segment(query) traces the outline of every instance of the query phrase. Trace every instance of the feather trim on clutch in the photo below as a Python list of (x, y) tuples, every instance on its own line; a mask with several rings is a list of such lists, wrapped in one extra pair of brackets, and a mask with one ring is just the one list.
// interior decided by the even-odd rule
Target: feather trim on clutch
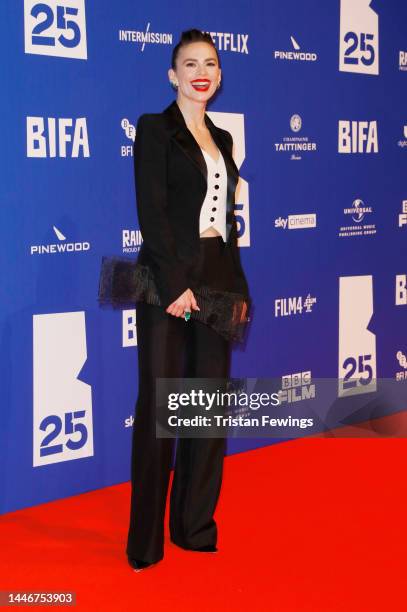
[[(116, 256), (103, 256), (99, 281), (98, 301), (101, 306), (110, 306), (114, 308), (123, 308), (127, 306), (134, 306), (137, 301), (144, 301), (153, 305), (161, 306), (161, 302), (153, 275), (149, 267), (141, 264), (134, 260)], [(248, 322), (250, 321), (251, 299), (247, 296), (233, 292), (217, 290), (205, 285), (191, 285), (191, 289), (196, 297), (200, 311), (192, 310), (190, 317), (208, 325), (225, 338), (233, 341), (244, 342)], [(246, 307), (245, 318), (241, 322), (242, 314)]]

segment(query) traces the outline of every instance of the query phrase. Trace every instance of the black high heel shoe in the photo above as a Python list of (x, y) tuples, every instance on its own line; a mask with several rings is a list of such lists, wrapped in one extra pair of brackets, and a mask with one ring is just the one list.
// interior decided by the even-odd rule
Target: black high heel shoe
[(204, 552), (217, 553), (218, 551), (217, 547), (213, 545), (205, 545), (207, 546), (197, 547), (199, 548), (189, 549), (191, 550), (200, 552)]
[(214, 545), (205, 545), (200, 547), (194, 548), (188, 547), (172, 539), (171, 540), (172, 544), (173, 543), (177, 546), (185, 550), (191, 551), (204, 552), (217, 553), (218, 551), (217, 547)]
[(140, 560), (132, 558), (128, 556), (128, 561), (130, 566), (137, 572), (139, 572), (151, 566), (156, 564), (156, 562), (147, 562)]

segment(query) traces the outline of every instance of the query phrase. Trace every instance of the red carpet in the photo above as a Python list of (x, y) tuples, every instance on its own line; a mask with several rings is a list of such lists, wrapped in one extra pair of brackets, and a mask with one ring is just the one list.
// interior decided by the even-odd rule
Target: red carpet
[(219, 527), (218, 554), (185, 552), (169, 542), (167, 529), (165, 558), (159, 564), (139, 573), (132, 572), (125, 557), (130, 487), (128, 483), (0, 516), (1, 548), (1, 590), (48, 591), (71, 590), (77, 593), (77, 610), (107, 610), (166, 609), (202, 611), (239, 610), (287, 612), (376, 611), (397, 612), (406, 610), (406, 443), (404, 439), (316, 439), (286, 442), (226, 458), (223, 486), (216, 516)]

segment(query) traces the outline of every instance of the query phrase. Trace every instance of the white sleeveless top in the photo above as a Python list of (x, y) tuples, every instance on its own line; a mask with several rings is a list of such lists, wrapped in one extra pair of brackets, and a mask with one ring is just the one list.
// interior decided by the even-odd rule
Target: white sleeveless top
[(201, 235), (208, 227), (214, 227), (221, 235), (225, 243), (226, 241), (226, 209), (227, 187), (227, 172), (224, 159), (219, 149), (219, 157), (216, 163), (209, 154), (205, 150), (201, 148), (203, 154), (207, 165), (207, 193), (201, 209), (199, 229)]

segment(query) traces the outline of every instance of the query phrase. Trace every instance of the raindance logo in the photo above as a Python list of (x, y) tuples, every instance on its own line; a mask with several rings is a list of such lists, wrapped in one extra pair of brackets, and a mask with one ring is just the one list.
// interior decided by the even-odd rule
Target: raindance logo
[(142, 241), (142, 236), (140, 230), (133, 230), (123, 229), (122, 232), (122, 245), (123, 253), (135, 253), (139, 252)]
[(274, 58), (279, 60), (298, 61), (316, 61), (318, 58), (317, 54), (312, 52), (307, 52), (301, 51), (300, 45), (296, 41), (293, 36), (290, 36), (291, 43), (294, 51), (274, 51)]
[(66, 242), (66, 238), (62, 232), (55, 226), (52, 227), (60, 243), (52, 244), (47, 244), (31, 245), (30, 250), (30, 255), (43, 254), (49, 254), (73, 252), (79, 252), (88, 251), (90, 248), (90, 242)]
[(398, 145), (399, 147), (404, 148), (407, 146), (407, 126), (406, 124), (403, 128), (403, 132), (404, 140), (399, 140)]
[(399, 70), (403, 71), (407, 71), (407, 51), (400, 51), (399, 54)]
[[(121, 122), (121, 126), (124, 131), (125, 135), (128, 139), (134, 143), (136, 133), (136, 129), (134, 125), (130, 123), (130, 122), (127, 118), (123, 118)], [(121, 146), (121, 157), (133, 157), (133, 144), (127, 144)]]
[(355, 199), (351, 208), (345, 208), (343, 211), (345, 215), (350, 215), (354, 223), (354, 225), (340, 227), (339, 233), (339, 237), (370, 235), (376, 234), (376, 228), (375, 224), (361, 224), (367, 214), (372, 214), (372, 206), (365, 206), (363, 201), (360, 199)]
[[(317, 146), (315, 142), (310, 142), (308, 136), (287, 136), (282, 138), (282, 142), (275, 143), (275, 149), (277, 153), (286, 152), (291, 152), (292, 154), (290, 158), (292, 160), (301, 160), (302, 156), (298, 153), (307, 152), (314, 152), (317, 150)], [(302, 119), (298, 114), (294, 114), (290, 119), (290, 128), (294, 133), (298, 133), (302, 128)]]

